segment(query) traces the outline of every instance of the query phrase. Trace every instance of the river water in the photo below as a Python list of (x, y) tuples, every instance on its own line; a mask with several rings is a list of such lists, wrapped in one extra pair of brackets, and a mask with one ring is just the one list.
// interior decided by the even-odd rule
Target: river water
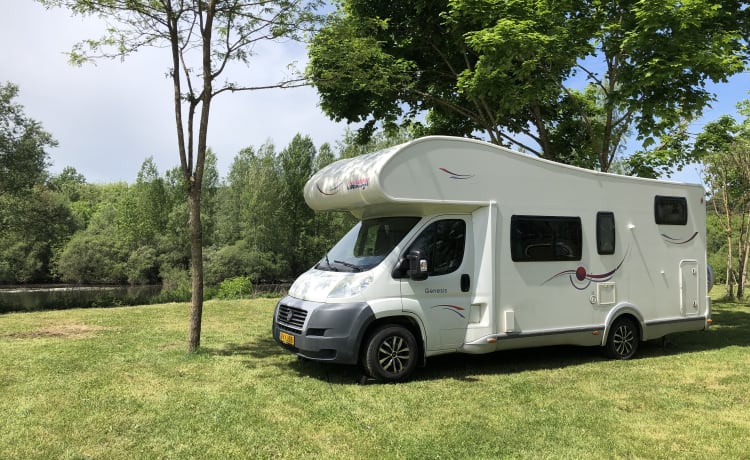
[(51, 286), (14, 286), (0, 287), (0, 314), (10, 312), (78, 308), (119, 306), (130, 305), (140, 305), (152, 303), (161, 291), (161, 285), (139, 286), (90, 286), (68, 285), (53, 285)]

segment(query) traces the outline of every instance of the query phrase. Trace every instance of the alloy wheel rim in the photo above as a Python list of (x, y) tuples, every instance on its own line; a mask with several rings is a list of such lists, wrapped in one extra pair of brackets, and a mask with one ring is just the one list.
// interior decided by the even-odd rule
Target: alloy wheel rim
[(378, 362), (382, 369), (393, 374), (400, 374), (407, 366), (409, 361), (410, 349), (407, 343), (402, 337), (396, 336), (392, 336), (384, 339), (378, 350), (379, 357)]
[(621, 356), (626, 356), (630, 354), (633, 348), (634, 338), (634, 334), (632, 330), (628, 327), (623, 325), (618, 328), (615, 332), (614, 339), (614, 343), (615, 351)]

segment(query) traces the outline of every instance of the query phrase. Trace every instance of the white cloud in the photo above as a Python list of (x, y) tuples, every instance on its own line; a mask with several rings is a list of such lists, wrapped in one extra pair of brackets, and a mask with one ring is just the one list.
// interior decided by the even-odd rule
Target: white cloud
[[(141, 164), (146, 157), (153, 156), (161, 172), (178, 164), (171, 81), (165, 77), (170, 61), (166, 49), (145, 49), (121, 62), (117, 60), (76, 67), (69, 65), (65, 53), (78, 41), (99, 36), (104, 24), (93, 18), (71, 17), (67, 10), (59, 9), (46, 10), (35, 2), (6, 1), (4, 7), (4, 26), (0, 30), (0, 70), (0, 83), (11, 82), (20, 86), (18, 102), (24, 105), (26, 114), (38, 121), (59, 141), (59, 147), (50, 150), (53, 173), (72, 165), (91, 182), (134, 181)], [(236, 153), (246, 146), (258, 146), (271, 139), (279, 150), (286, 146), (295, 134), (309, 135), (317, 146), (340, 139), (347, 125), (329, 120), (318, 107), (318, 98), (314, 88), (300, 88), (223, 94), (214, 100), (209, 126), (209, 145), (218, 156), (220, 172), (224, 175)], [(304, 45), (286, 42), (269, 44), (259, 49), (249, 66), (236, 66), (231, 70), (237, 82), (256, 85), (276, 82), (288, 74), (287, 64), (297, 60), (303, 66), (307, 56)]]

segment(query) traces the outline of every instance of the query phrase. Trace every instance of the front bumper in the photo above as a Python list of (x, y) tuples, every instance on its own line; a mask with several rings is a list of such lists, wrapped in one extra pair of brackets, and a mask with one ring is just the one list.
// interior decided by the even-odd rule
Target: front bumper
[(302, 357), (313, 360), (351, 364), (356, 364), (359, 359), (359, 350), (365, 331), (375, 317), (369, 305), (365, 303), (352, 303), (334, 304), (305, 301), (288, 296), (279, 301), (274, 312), (272, 331), (275, 340), (284, 348)]

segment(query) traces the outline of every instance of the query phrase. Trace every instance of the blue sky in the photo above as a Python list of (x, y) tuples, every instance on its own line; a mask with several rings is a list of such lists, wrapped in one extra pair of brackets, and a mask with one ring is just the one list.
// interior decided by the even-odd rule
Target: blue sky
[[(99, 36), (103, 25), (89, 18), (71, 18), (66, 10), (46, 10), (34, 1), (4, 0), (4, 25), (0, 30), (0, 82), (10, 81), (20, 86), (19, 102), (25, 107), (26, 114), (38, 121), (59, 141), (59, 146), (51, 150), (52, 172), (59, 172), (64, 166), (73, 166), (91, 182), (134, 181), (143, 159), (152, 155), (161, 173), (178, 164), (172, 106), (171, 83), (165, 76), (169, 59), (165, 50), (147, 49), (123, 61), (101, 61), (96, 65), (72, 67), (64, 54), (78, 41)], [(247, 93), (225, 94), (216, 99), (213, 108), (209, 134), (209, 145), (217, 155), (220, 172), (224, 176), (238, 150), (248, 146), (259, 146), (270, 139), (279, 150), (286, 146), (295, 134), (309, 135), (318, 147), (325, 142), (334, 143), (343, 137), (347, 124), (331, 122), (319, 109), (317, 93), (312, 87)], [(307, 52), (302, 44), (284, 43), (262, 48), (250, 67), (237, 69), (239, 80), (252, 84), (262, 84), (277, 81), (285, 75), (287, 64), (295, 61), (304, 66)], [(726, 84), (712, 86), (718, 99), (692, 127), (691, 132), (699, 132), (703, 125), (725, 114), (736, 114), (735, 103), (748, 97), (750, 76), (746, 73), (733, 78)], [(697, 166), (690, 166), (673, 177), (676, 181), (700, 182)]]
[[(18, 102), (24, 106), (26, 115), (40, 122), (59, 142), (59, 147), (50, 150), (53, 174), (66, 166), (73, 166), (92, 183), (121, 181), (134, 182), (143, 160), (152, 155), (161, 173), (178, 164), (171, 81), (165, 77), (170, 59), (167, 50), (145, 49), (122, 62), (118, 60), (77, 67), (69, 65), (65, 53), (78, 41), (101, 36), (103, 24), (90, 18), (70, 17), (68, 11), (59, 9), (47, 10), (33, 1), (4, 0), (3, 5), (4, 23), (0, 30), (0, 83), (11, 82), (20, 87)], [(298, 133), (310, 136), (317, 146), (342, 139), (347, 124), (330, 121), (318, 107), (318, 95), (310, 87), (242, 93), (225, 93), (214, 100), (209, 129), (209, 145), (217, 155), (220, 172), (224, 176), (236, 153), (248, 146), (259, 146), (270, 139), (280, 151)], [(277, 82), (288, 74), (287, 65), (295, 61), (304, 66), (307, 52), (303, 44), (283, 43), (257, 49), (258, 55), (249, 67), (236, 69), (237, 80), (251, 85)]]
[[(706, 109), (702, 117), (690, 124), (690, 133), (695, 134), (701, 132), (705, 124), (716, 120), (723, 115), (730, 115), (736, 118), (739, 118), (736, 107), (739, 102), (750, 98), (748, 91), (750, 91), (750, 75), (747, 71), (733, 77), (725, 84), (710, 85), (709, 87), (712, 92), (716, 93), (716, 100), (711, 107)], [(671, 179), (679, 181), (697, 183), (702, 183), (700, 175), (700, 165), (689, 165), (680, 172), (676, 172)]]

